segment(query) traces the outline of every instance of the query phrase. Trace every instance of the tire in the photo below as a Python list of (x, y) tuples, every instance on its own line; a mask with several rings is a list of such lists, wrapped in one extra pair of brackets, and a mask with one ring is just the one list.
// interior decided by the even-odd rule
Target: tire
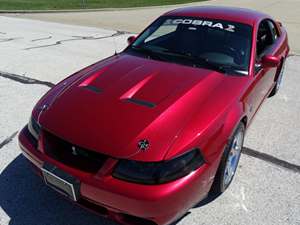
[(276, 79), (275, 85), (268, 97), (269, 98), (275, 96), (278, 92), (280, 88), (282, 81), (282, 79), (284, 71), (285, 65), (285, 61), (283, 61), (280, 67), (280, 68), (277, 80)]
[[(222, 193), (228, 188), (232, 181), (236, 172), (238, 165), (243, 146), (245, 131), (245, 125), (241, 122), (236, 129), (232, 137), (229, 141), (223, 153), (220, 164), (215, 177), (210, 193), (214, 195), (218, 195)], [(235, 147), (234, 149), (235, 146), (239, 148), (238, 151)], [(234, 159), (233, 154), (236, 154)]]

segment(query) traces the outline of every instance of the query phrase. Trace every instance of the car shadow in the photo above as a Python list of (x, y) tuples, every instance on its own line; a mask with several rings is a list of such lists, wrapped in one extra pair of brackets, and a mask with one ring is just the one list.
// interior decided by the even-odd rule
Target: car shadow
[[(198, 203), (193, 207), (192, 207), (193, 209), (198, 208), (200, 208), (210, 203), (219, 197), (222, 194), (209, 194), (209, 195)], [(172, 223), (171, 225), (175, 225), (177, 224), (186, 217), (192, 213), (193, 212), (189, 211), (187, 212), (181, 217), (177, 220)]]
[[(97, 225), (117, 225), (117, 223), (107, 219), (103, 218), (68, 201), (51, 189), (43, 184), (42, 180), (38, 176), (33, 173), (31, 166), (27, 160), (21, 155), (20, 155), (12, 161), (0, 174), (0, 208), (10, 218), (9, 225), (64, 225), (68, 224), (73, 225), (86, 225), (90, 224)], [(2, 225), (3, 220), (0, 219)]]
[[(33, 171), (30, 164), (21, 153), (20, 155), (13, 160), (0, 174), (0, 207), (9, 218), (9, 225), (64, 225), (68, 224), (73, 225), (86, 225), (90, 224), (97, 225), (118, 225), (117, 223), (99, 216), (68, 201), (50, 188), (46, 186), (40, 178)], [(215, 200), (219, 196), (209, 196), (198, 203), (194, 208), (201, 207)], [(187, 212), (187, 213), (171, 225), (175, 225), (192, 212)]]
[(217, 198), (221, 196), (221, 194), (208, 194), (208, 196), (202, 200), (192, 208), (199, 208), (204, 206), (212, 202), (217, 199)]

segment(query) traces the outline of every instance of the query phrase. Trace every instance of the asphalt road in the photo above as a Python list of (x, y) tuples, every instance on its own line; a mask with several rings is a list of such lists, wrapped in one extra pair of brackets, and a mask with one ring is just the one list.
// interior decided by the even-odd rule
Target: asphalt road
[[(16, 134), (27, 122), (32, 108), (38, 99), (55, 83), (81, 68), (114, 53), (115, 49), (119, 51), (126, 46), (126, 39), (129, 34), (110, 30), (67, 25), (23, 19), (0, 17), (0, 194), (0, 225), (23, 225), (85, 225), (90, 224), (97, 225), (116, 224), (113, 222), (99, 217), (68, 202), (56, 193), (45, 186), (40, 179), (33, 174), (27, 162), (21, 154), (17, 143)], [(246, 136), (245, 147), (236, 177), (230, 188), (223, 194), (215, 199), (207, 199), (191, 210), (189, 214), (176, 224), (181, 225), (244, 225), (261, 224), (300, 225), (300, 156), (299, 152), (300, 142), (300, 101), (299, 97), (300, 93), (299, 85), (300, 81), (300, 56), (291, 56), (287, 61), (285, 76), (282, 88), (276, 97), (267, 100), (261, 109)]]

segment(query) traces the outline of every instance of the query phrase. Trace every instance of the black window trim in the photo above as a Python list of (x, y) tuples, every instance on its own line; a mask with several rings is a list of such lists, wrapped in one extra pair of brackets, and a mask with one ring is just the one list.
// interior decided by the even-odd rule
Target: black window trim
[[(260, 21), (256, 37), (256, 44), (255, 63), (254, 67), (255, 71), (255, 74), (257, 74), (262, 70), (261, 63), (260, 63), (263, 56), (267, 54), (274, 45), (279, 40), (280, 34), (278, 28), (273, 20), (269, 18), (267, 18)], [(272, 33), (271, 28), (269, 24), (270, 21), (273, 25), (275, 29), (277, 34), (277, 38), (275, 40), (272, 36), (273, 43), (272, 41), (272, 44), (267, 46), (261, 53), (260, 55), (257, 55), (257, 39), (259, 31), (260, 25), (265, 21), (268, 26), (269, 30), (273, 37), (273, 31)]]

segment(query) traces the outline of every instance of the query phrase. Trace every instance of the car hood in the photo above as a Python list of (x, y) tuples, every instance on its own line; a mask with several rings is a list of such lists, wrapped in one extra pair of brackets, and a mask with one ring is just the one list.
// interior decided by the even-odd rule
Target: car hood
[[(47, 130), (72, 143), (117, 158), (133, 158), (143, 153), (143, 157), (138, 156), (139, 160), (150, 161), (161, 161), (177, 135), (197, 109), (201, 108), (201, 103), (214, 96), (213, 92), (226, 82), (227, 76), (214, 71), (147, 59), (126, 54), (122, 54), (110, 58), (94, 65), (86, 72), (72, 78), (72, 82), (65, 81), (49, 92), (39, 104), (44, 104), (46, 100), (49, 108), (42, 113), (39, 119), (40, 124)], [(149, 141), (149, 147), (144, 152), (137, 147), (140, 140), (145, 140)]]

